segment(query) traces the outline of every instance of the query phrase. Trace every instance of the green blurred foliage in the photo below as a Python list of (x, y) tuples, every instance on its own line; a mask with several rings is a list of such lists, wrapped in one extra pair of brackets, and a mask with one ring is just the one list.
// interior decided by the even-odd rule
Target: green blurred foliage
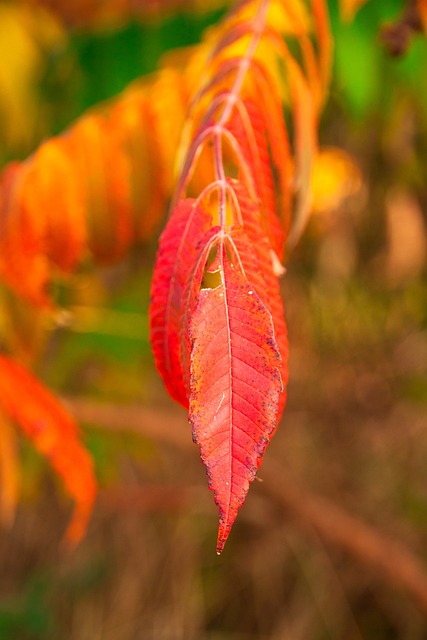
[(0, 603), (0, 637), (4, 640), (41, 640), (50, 637), (54, 626), (52, 613), (48, 601), (48, 584), (45, 578), (38, 576), (32, 576), (27, 581), (21, 594), (7, 602)]
[(101, 101), (116, 95), (132, 80), (155, 70), (162, 55), (167, 51), (193, 45), (200, 41), (201, 34), (207, 26), (216, 22), (222, 12), (217, 11), (199, 15), (178, 14), (170, 16), (165, 21), (145, 23), (137, 22), (131, 23), (116, 31), (95, 34), (77, 33), (71, 37), (70, 46), (76, 54), (77, 63), (83, 77), (82, 88), (78, 102), (78, 109), (81, 111)]
[(375, 111), (380, 112), (383, 118), (391, 116), (396, 100), (404, 95), (415, 101), (419, 109), (423, 111), (423, 117), (427, 120), (427, 106), (424, 96), (427, 90), (427, 81), (425, 70), (427, 63), (427, 40), (421, 35), (414, 37), (406, 54), (399, 59), (393, 59), (386, 50), (381, 40), (381, 27), (398, 20), (406, 4), (401, 0), (377, 1), (368, 1), (359, 11), (351, 23), (346, 23), (341, 20), (336, 0), (329, 2), (332, 28), (335, 40), (335, 89), (337, 99), (342, 102), (346, 113), (357, 121), (362, 122)]

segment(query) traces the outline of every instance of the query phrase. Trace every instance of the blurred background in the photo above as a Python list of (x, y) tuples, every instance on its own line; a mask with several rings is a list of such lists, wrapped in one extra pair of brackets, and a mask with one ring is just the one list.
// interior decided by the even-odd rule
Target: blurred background
[[(75, 324), (53, 332), (36, 368), (40, 377), (63, 398), (82, 425), (84, 441), (94, 459), (100, 491), (88, 533), (76, 550), (65, 550), (62, 540), (71, 505), (47, 464), (25, 440), (20, 441), (21, 497), (14, 525), (0, 531), (0, 640), (424, 640), (427, 636), (427, 287), (426, 277), (427, 147), (427, 38), (409, 20), (414, 3), (397, 0), (369, 0), (352, 19), (329, 0), (336, 53), (331, 94), (321, 123), (320, 140), (323, 151), (314, 175), (314, 213), (305, 236), (289, 260), (283, 286), (290, 342), (289, 400), (285, 414), (221, 557), (215, 555), (217, 514), (197, 449), (192, 443), (185, 412), (170, 400), (155, 370), (148, 341), (147, 308), (157, 237), (113, 268), (80, 274), (72, 302), (79, 311)], [(0, 1), (0, 164), (27, 157), (43, 140), (62, 131), (86, 109), (119, 93), (134, 79), (155, 70), (166, 51), (198, 42), (205, 27), (217, 21), (226, 8), (221, 0), (141, 0), (132, 2), (86, 0)]]

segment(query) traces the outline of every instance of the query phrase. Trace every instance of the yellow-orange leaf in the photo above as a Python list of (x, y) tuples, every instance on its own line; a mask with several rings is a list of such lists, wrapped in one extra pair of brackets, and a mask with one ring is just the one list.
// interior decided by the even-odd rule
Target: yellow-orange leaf
[(312, 178), (313, 206), (313, 212), (318, 213), (327, 213), (336, 208), (347, 198), (357, 193), (362, 188), (362, 178), (360, 170), (355, 161), (348, 153), (341, 149), (334, 147), (326, 147), (319, 150), (315, 160)]
[(357, 12), (368, 0), (340, 0), (340, 10), (342, 19), (347, 22), (351, 22)]

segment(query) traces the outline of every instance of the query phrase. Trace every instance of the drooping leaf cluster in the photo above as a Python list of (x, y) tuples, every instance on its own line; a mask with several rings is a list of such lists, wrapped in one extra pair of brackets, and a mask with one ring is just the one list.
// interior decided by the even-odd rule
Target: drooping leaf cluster
[[(318, 110), (323, 101), (329, 58), (325, 7), (320, 2), (313, 5), (319, 49), (315, 48), (310, 38), (312, 26), (302, 3), (243, 2), (210, 38), (202, 82), (190, 105), (179, 160), (180, 171), (172, 213), (162, 237), (152, 285), (151, 326), (152, 344), (157, 366), (173, 398), (188, 408), (194, 441), (198, 443), (220, 514), (217, 550), (220, 554), (269, 441), (276, 428), (286, 401), (287, 367), (287, 336), (279, 285), (285, 246), (295, 242), (304, 226), (310, 203), (310, 175), (315, 146)], [(290, 51), (283, 36), (292, 36), (300, 46), (301, 64)], [(284, 103), (291, 111), (294, 138), (292, 146), (283, 114)]]
[[(324, 0), (314, 0), (308, 6), (300, 0), (244, 0), (211, 32), (197, 49), (173, 66), (168, 65), (151, 80), (131, 87), (118, 100), (83, 117), (62, 136), (48, 140), (26, 162), (10, 164), (2, 174), (0, 194), (0, 277), (10, 296), (22, 297), (31, 305), (48, 313), (56, 309), (49, 285), (58, 278), (68, 278), (84, 264), (101, 265), (119, 260), (133, 246), (148, 238), (162, 219), (168, 200), (172, 198), (171, 215), (161, 239), (152, 285), (151, 336), (156, 364), (173, 398), (188, 408), (194, 439), (198, 442), (221, 515), (217, 551), (221, 551), (285, 405), (287, 376), (287, 338), (279, 282), (284, 256), (300, 237), (310, 209), (311, 174), (319, 115), (328, 85), (331, 43)], [(81, 534), (94, 494), (93, 473), (73, 422), (51, 395), (13, 358), (13, 346), (5, 332), (2, 340), (9, 354), (1, 357), (0, 411), (3, 423), (16, 422), (61, 476), (78, 505), (72, 531)], [(13, 503), (13, 475), (3, 463), (3, 503)], [(0, 449), (12, 451), (11, 439), (2, 439)], [(74, 468), (79, 467), (78, 483)]]

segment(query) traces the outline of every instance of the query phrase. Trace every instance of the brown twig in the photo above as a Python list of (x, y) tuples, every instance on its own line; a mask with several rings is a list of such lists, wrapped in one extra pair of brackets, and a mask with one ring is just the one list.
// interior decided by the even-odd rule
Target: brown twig
[(313, 530), (326, 542), (339, 547), (392, 583), (405, 590), (413, 599), (423, 613), (427, 615), (427, 574), (422, 562), (406, 547), (400, 542), (377, 530), (354, 515), (348, 513), (332, 501), (299, 486), (292, 477), (276, 463), (271, 461), (263, 467), (263, 482), (261, 486), (264, 493), (280, 505), (298, 521), (308, 533), (312, 534)]
[(420, 13), (418, 0), (408, 0), (407, 4), (400, 18), (391, 24), (385, 26), (381, 29), (380, 38), (390, 55), (397, 57), (404, 55), (407, 51), (410, 45), (411, 40), (414, 35), (423, 31), (423, 22)]
[(63, 398), (64, 402), (80, 424), (81, 423), (105, 430), (118, 431), (132, 431), (153, 439), (176, 447), (188, 449), (193, 446), (191, 438), (191, 430), (188, 424), (186, 413), (182, 410), (181, 415), (175, 410), (160, 407), (156, 409), (139, 405), (103, 403), (79, 398)]
[[(421, 560), (400, 542), (379, 531), (356, 516), (348, 513), (342, 508), (328, 499), (300, 486), (293, 476), (269, 458), (262, 467), (263, 483), (258, 485), (268, 498), (293, 517), (305, 531), (311, 535), (315, 532), (326, 542), (340, 548), (368, 567), (383, 578), (406, 591), (418, 606), (423, 614), (427, 616), (427, 574)], [(154, 439), (187, 450), (193, 447), (184, 411), (181, 417), (177, 411), (162, 409), (155, 409), (139, 406), (123, 406), (76, 399), (67, 399), (67, 404), (78, 420), (103, 429), (116, 430), (132, 430)]]
[(180, 512), (189, 509), (197, 496), (200, 492), (197, 487), (184, 486), (180, 485), (176, 486), (161, 486), (152, 484), (152, 485), (123, 486), (110, 488), (103, 490), (100, 495), (100, 502), (104, 510), (116, 513), (120, 511), (126, 511), (130, 509), (134, 511), (143, 512)]

